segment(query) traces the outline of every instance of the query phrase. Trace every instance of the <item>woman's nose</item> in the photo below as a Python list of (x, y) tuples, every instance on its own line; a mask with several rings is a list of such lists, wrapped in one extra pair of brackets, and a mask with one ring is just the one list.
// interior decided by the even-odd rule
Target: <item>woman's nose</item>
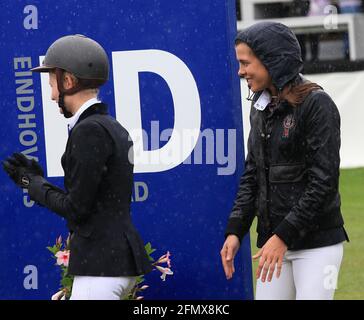
[(245, 78), (246, 74), (247, 73), (240, 72), (240, 71), (239, 69), (238, 76), (241, 78)]
[(245, 68), (240, 67), (238, 71), (238, 76), (241, 78), (245, 78), (246, 74), (246, 72)]

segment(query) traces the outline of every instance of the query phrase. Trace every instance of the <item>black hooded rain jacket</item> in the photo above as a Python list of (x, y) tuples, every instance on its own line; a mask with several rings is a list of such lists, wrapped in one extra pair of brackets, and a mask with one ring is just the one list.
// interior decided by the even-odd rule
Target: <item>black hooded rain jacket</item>
[[(296, 107), (283, 100), (273, 109), (268, 107), (263, 111), (257, 110), (253, 105), (262, 92), (257, 92), (253, 99), (250, 117), (251, 127), (248, 142), (248, 152), (245, 163), (245, 171), (241, 178), (239, 188), (224, 236), (235, 234), (241, 239), (250, 229), (254, 216), (258, 217), (257, 231), (258, 235), (257, 246), (261, 248), (273, 234), (278, 235), (286, 244), (290, 250), (306, 249), (331, 245), (348, 240), (340, 208), (340, 197), (338, 187), (340, 158), (339, 154), (340, 144), (340, 117), (337, 107), (328, 94), (321, 90), (317, 90), (310, 93), (302, 104)], [(299, 45), (296, 38), (289, 28), (280, 23), (264, 22), (253, 25), (238, 34), (237, 39), (247, 44), (266, 67), (276, 88), (281, 91), (288, 82), (301, 82), (306, 80), (300, 75), (302, 64)]]

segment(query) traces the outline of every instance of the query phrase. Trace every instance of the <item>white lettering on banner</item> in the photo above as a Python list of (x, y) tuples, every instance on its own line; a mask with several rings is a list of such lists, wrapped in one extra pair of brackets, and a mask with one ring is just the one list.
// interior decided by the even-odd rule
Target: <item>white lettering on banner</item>
[[(135, 147), (129, 151), (129, 160), (134, 163), (134, 173), (166, 171), (181, 164), (191, 164), (193, 154), (193, 164), (200, 164), (221, 165), (217, 169), (217, 175), (233, 175), (236, 170), (236, 129), (213, 129), (206, 128), (200, 133), (201, 117), (200, 99), (196, 83), (188, 67), (177, 57), (167, 52), (158, 50), (142, 50), (138, 51), (112, 52), (116, 118), (129, 131)], [(140, 102), (139, 72), (151, 72), (159, 75), (166, 81), (172, 94), (174, 113), (174, 127), (159, 131), (159, 121), (151, 121), (151, 133), (145, 131), (142, 127), (142, 118)], [(51, 91), (48, 81), (48, 74), (42, 72), (41, 80), (46, 156), (47, 169), (48, 177), (64, 176), (60, 160), (65, 149), (68, 136), (67, 129), (67, 121), (59, 112), (58, 104), (50, 99)], [(143, 201), (148, 195), (148, 188), (138, 184), (135, 188), (135, 201)], [(31, 123), (31, 117), (23, 117), (25, 123)], [(151, 151), (146, 151), (144, 147), (149, 145), (151, 141)], [(166, 142), (161, 148), (160, 141)], [(203, 151), (205, 151), (205, 161), (203, 161)], [(44, 57), (40, 57), (41, 65)]]
[[(33, 112), (35, 104), (34, 101), (34, 96), (32, 72), (28, 70), (32, 67), (32, 62), (30, 57), (15, 57), (14, 60), (15, 79), (16, 89), (16, 104), (18, 109), (21, 113), (18, 114), (18, 128), (21, 129), (19, 136), (19, 141), (26, 149), (21, 152), (29, 158), (39, 159), (34, 153), (38, 151), (37, 142), (38, 138), (35, 130), (36, 126), (36, 117)], [(23, 204), (27, 207), (31, 207), (34, 205), (34, 201), (30, 200), (26, 189), (23, 189)]]
[(32, 5), (28, 5), (24, 7), (23, 13), (28, 14), (25, 18), (23, 22), (23, 24), (24, 28), (28, 30), (33, 29), (38, 29), (38, 11), (36, 6)]
[(325, 5), (324, 12), (325, 15), (324, 20), (324, 28), (328, 30), (331, 30), (338, 29), (338, 11), (335, 5), (327, 5), (326, 7)]
[(25, 274), (29, 274), (24, 278), (23, 285), (26, 290), (34, 289), (32, 290), (38, 289), (38, 270), (36, 266), (32, 265), (26, 265), (23, 272)]
[[(196, 143), (191, 139), (192, 135), (189, 129), (183, 130), (183, 134), (181, 137), (178, 132), (176, 136), (180, 139), (179, 144), (180, 148), (187, 147), (193, 148), (193, 151), (183, 162), (184, 165), (195, 164), (193, 165), (208, 164), (215, 165), (216, 163), (220, 165), (217, 169), (217, 175), (233, 175), (236, 170), (236, 129), (217, 129), (213, 130), (209, 128), (204, 128), (200, 133), (197, 143), (194, 148), (192, 147)], [(165, 129), (160, 132), (159, 121), (151, 121), (151, 128), (150, 135), (144, 130), (142, 131), (143, 145), (149, 145), (150, 140), (151, 149), (158, 149), (161, 141), (167, 142), (172, 134), (174, 129), (169, 128)], [(166, 157), (162, 159), (151, 158), (151, 161), (159, 161), (162, 163), (169, 161), (173, 162), (173, 157)], [(140, 148), (141, 148), (141, 144), (137, 144)]]
[[(168, 52), (159, 50), (139, 50), (137, 51), (121, 51), (112, 53), (113, 65), (116, 118), (129, 132), (134, 142), (134, 172), (138, 173), (147, 172), (156, 172), (165, 171), (175, 167), (182, 163), (191, 153), (198, 140), (201, 122), (201, 112), (199, 95), (196, 83), (191, 72), (184, 62), (174, 55)], [(174, 111), (174, 126), (170, 139), (162, 148), (148, 151), (143, 149), (142, 123), (138, 76), (140, 72), (150, 72), (155, 73), (162, 77), (168, 85), (172, 95)], [(185, 145), (181, 148), (179, 138), (187, 128), (190, 132), (192, 143)]]
[(132, 197), (132, 202), (143, 202), (147, 200), (149, 195), (149, 191), (148, 186), (145, 182), (139, 181), (138, 182), (134, 182), (134, 197)]
[(33, 206), (35, 202), (29, 198), (28, 191), (28, 189), (23, 189), (23, 203), (25, 207), (29, 207), (28, 208)]

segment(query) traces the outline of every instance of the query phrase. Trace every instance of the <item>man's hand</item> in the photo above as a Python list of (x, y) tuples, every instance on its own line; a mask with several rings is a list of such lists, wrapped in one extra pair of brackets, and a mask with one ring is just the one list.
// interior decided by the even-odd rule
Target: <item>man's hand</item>
[[(276, 264), (277, 264), (277, 271), (276, 275), (278, 279), (281, 273), (283, 258), (287, 250), (287, 246), (277, 235), (273, 235), (260, 250), (259, 250), (257, 254), (252, 257), (255, 260), (260, 257), (258, 268), (256, 273), (256, 277), (258, 280), (261, 276), (261, 281), (265, 282), (267, 274), (269, 270), (268, 278), (268, 282), (270, 282), (273, 276)], [(262, 276), (261, 274), (262, 270), (263, 270)]]
[(34, 159), (30, 160), (26, 158), (23, 154), (19, 153), (13, 153), (12, 157), (8, 157), (5, 161), (2, 161), (3, 168), (12, 180), (20, 187), (25, 188), (29, 185), (30, 180), (32, 176), (45, 176), (41, 167)]
[(234, 258), (240, 246), (240, 242), (238, 237), (235, 235), (229, 235), (226, 239), (224, 244), (223, 247), (220, 252), (223, 266), (226, 277), (228, 280), (232, 278), (234, 271), (235, 273), (234, 262)]
[(24, 154), (20, 153), (13, 153), (12, 158), (9, 157), (10, 160), (11, 158), (16, 165), (17, 163), (17, 166), (21, 166), (26, 168), (28, 172), (30, 172), (35, 175), (38, 175), (44, 177), (44, 173), (42, 168), (39, 164), (34, 158), (32, 159), (28, 159)]

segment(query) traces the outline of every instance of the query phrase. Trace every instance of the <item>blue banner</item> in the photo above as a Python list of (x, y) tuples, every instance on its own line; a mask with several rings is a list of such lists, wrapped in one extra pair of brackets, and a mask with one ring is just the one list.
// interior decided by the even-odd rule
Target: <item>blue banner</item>
[[(132, 210), (132, 218), (145, 243), (150, 242), (157, 250), (154, 255), (156, 259), (167, 251), (171, 252), (173, 275), (162, 281), (158, 270), (146, 275), (146, 283), (150, 286), (143, 294), (146, 299), (253, 299), (250, 244), (248, 235), (243, 241), (240, 254), (235, 258), (236, 271), (233, 280), (226, 280), (221, 263), (220, 250), (224, 241), (224, 230), (235, 197), (244, 159), (240, 87), (234, 48), (234, 39), (236, 32), (235, 1), (207, 0), (164, 1), (158, 0), (110, 1), (7, 1), (1, 2), (0, 63), (0, 108), (2, 116), (0, 156), (2, 160), (14, 152), (21, 152), (38, 158), (50, 182), (63, 187), (63, 175), (60, 162), (67, 138), (66, 121), (51, 100), (47, 75), (29, 72), (30, 68), (39, 65), (51, 43), (60, 37), (70, 34), (83, 34), (98, 41), (105, 49), (109, 57), (111, 69), (110, 80), (101, 90), (99, 98), (109, 105), (109, 111), (130, 133), (135, 144), (135, 176)], [(18, 189), (2, 170), (0, 176), (0, 247), (0, 299), (48, 299), (59, 287), (60, 276), (46, 247), (52, 245), (60, 234), (67, 235), (66, 222), (50, 211), (33, 203), (25, 190)]]

